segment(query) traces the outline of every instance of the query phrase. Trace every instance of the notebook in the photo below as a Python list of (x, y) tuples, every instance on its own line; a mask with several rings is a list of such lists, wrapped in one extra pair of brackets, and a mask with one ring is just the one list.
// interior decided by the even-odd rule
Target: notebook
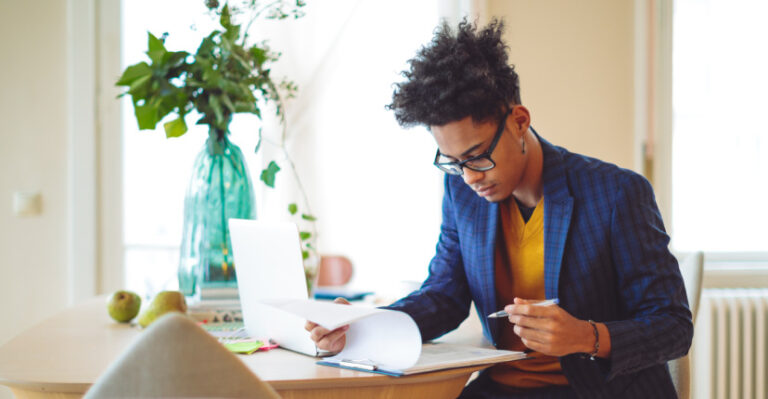
[(307, 300), (308, 296), (303, 266), (298, 228), (295, 223), (236, 219), (229, 219), (230, 234), (243, 319), (244, 324), (249, 336), (261, 339), (270, 339), (284, 348), (312, 356), (318, 356), (317, 348), (304, 327), (306, 319), (297, 315), (263, 304), (274, 300)]

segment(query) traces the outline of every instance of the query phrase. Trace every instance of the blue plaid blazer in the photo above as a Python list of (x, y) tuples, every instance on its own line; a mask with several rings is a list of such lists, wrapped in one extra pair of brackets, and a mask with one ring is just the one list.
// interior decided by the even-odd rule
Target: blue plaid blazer
[[(638, 174), (598, 160), (572, 153), (539, 137), (543, 151), (543, 174), (545, 262), (545, 290), (547, 298), (559, 298), (561, 307), (575, 317), (604, 322), (610, 333), (612, 348), (610, 360), (590, 360), (586, 355), (574, 354), (560, 358), (563, 371), (577, 395), (586, 398), (669, 398), (677, 397), (665, 362), (686, 355), (691, 343), (693, 327), (684, 287), (677, 261), (668, 249), (668, 240), (650, 183)], [(406, 312), (415, 320), (425, 341), (436, 338), (456, 328), (468, 315), (470, 304), (474, 299), (478, 315), (487, 315), (497, 310), (494, 275), (494, 251), (497, 236), (498, 206), (479, 197), (457, 176), (446, 176), (440, 238), (429, 268), (429, 275), (419, 290), (388, 307)], [(508, 320), (481, 318), (485, 337), (496, 346), (500, 323)]]

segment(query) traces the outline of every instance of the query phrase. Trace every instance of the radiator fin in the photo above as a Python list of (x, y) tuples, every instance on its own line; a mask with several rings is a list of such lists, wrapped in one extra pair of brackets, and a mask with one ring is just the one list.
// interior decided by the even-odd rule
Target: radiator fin
[(768, 368), (766, 362), (768, 346), (768, 289), (706, 289), (702, 293), (692, 352), (693, 369), (692, 397), (704, 399), (768, 399), (768, 392), (766, 382), (768, 378)]

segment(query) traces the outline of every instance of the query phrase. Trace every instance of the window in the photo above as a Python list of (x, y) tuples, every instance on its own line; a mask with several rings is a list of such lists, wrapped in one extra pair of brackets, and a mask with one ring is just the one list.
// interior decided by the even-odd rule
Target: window
[(718, 252), (745, 252), (768, 251), (766, 228), (768, 221), (768, 126), (765, 115), (768, 108), (768, 54), (765, 50), (765, 42), (768, 37), (768, 3), (748, 0), (676, 0), (674, 13), (673, 64), (673, 95), (672, 218), (675, 248), (682, 251), (699, 250)]

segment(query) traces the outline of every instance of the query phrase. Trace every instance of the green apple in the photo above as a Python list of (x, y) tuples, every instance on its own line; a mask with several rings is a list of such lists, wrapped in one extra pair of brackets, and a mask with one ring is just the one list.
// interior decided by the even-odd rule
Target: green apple
[(116, 292), (108, 299), (107, 308), (109, 314), (115, 321), (126, 323), (133, 319), (139, 312), (141, 305), (141, 298), (134, 292), (121, 290)]
[(171, 312), (178, 312), (186, 314), (187, 306), (184, 295), (178, 291), (163, 291), (158, 293), (148, 307), (139, 317), (138, 322), (142, 327), (146, 327), (162, 315)]

